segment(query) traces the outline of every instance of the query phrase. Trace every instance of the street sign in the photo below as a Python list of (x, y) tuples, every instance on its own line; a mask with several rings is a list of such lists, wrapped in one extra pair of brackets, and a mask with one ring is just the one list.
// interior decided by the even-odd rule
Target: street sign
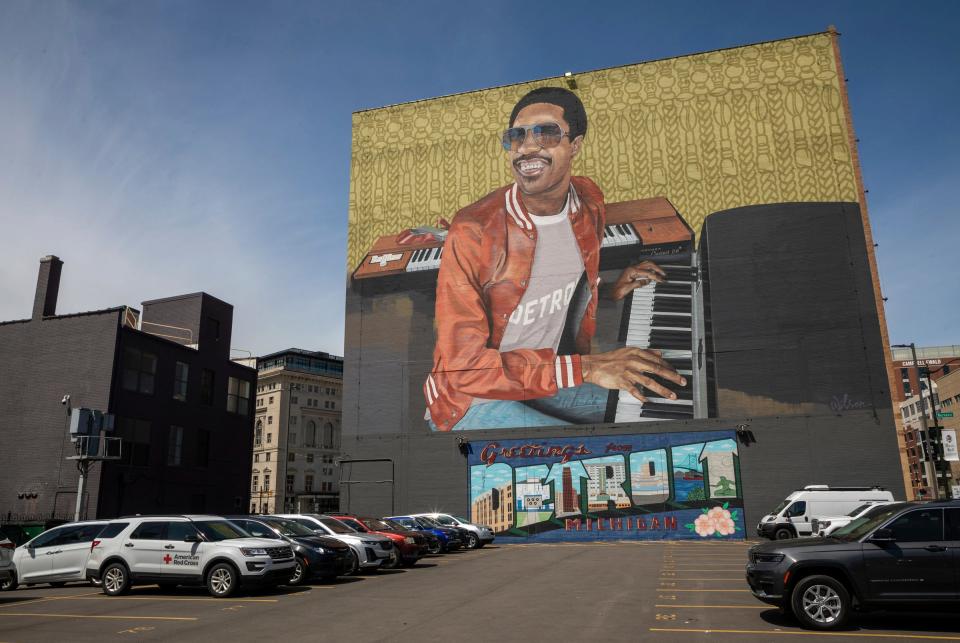
[(946, 412), (938, 411), (937, 413), (937, 417), (940, 418), (953, 418), (955, 414), (951, 411), (952, 412)]
[(960, 452), (958, 452), (957, 443), (957, 435), (955, 430), (948, 429), (944, 429), (941, 434), (942, 438), (943, 452), (945, 460), (955, 462), (960, 461)]

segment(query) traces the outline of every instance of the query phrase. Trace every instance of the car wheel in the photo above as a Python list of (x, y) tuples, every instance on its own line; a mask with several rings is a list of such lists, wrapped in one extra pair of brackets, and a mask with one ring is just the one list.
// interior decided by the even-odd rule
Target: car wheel
[(357, 573), (360, 567), (359, 558), (355, 551), (352, 548), (350, 551), (350, 559), (345, 575), (353, 575)]
[(792, 611), (801, 624), (811, 629), (826, 630), (838, 628), (844, 623), (851, 608), (850, 594), (842, 583), (833, 577), (821, 575), (816, 575), (801, 579), (794, 588), (791, 597)]
[(438, 541), (438, 543), (429, 546), (428, 549), (428, 553), (434, 555), (442, 553), (441, 546)]
[(385, 562), (381, 564), (381, 569), (395, 569), (400, 566), (400, 562), (401, 562), (399, 554), (395, 548), (391, 552), (390, 556)]
[(103, 593), (109, 596), (115, 596), (127, 593), (130, 587), (130, 583), (129, 572), (124, 564), (117, 562), (108, 565), (103, 571), (101, 575)]
[(290, 579), (286, 584), (292, 586), (296, 586), (302, 584), (305, 580), (307, 564), (304, 558), (296, 557), (292, 575)]
[(794, 537), (792, 530), (786, 527), (780, 527), (775, 530), (774, 535), (774, 540), (782, 540), (789, 539)]
[(467, 536), (466, 545), (465, 545), (467, 549), (474, 549), (478, 548), (479, 544), (479, 538), (474, 533), (470, 532)]
[(234, 593), (239, 583), (239, 575), (233, 566), (227, 563), (218, 563), (208, 571), (206, 584), (210, 595), (219, 598), (224, 598), (229, 596)]
[(11, 571), (9, 579), (5, 580), (0, 583), (0, 591), (11, 591), (17, 588), (18, 584), (17, 578), (15, 573)]

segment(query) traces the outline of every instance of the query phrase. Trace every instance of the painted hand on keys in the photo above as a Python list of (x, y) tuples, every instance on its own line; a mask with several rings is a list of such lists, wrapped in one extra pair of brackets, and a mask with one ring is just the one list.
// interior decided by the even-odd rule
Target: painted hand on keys
[(677, 373), (673, 367), (662, 358), (660, 351), (643, 349), (632, 347), (626, 347), (603, 353), (580, 356), (584, 381), (609, 389), (617, 389), (629, 391), (635, 398), (642, 402), (648, 401), (642, 392), (643, 387), (657, 396), (669, 399), (676, 399), (677, 395), (650, 376), (653, 375), (681, 386), (686, 386), (686, 379)]
[(666, 281), (666, 273), (652, 261), (646, 260), (630, 266), (624, 270), (610, 291), (610, 295), (613, 300), (618, 301), (637, 288), (645, 286), (652, 282), (662, 283)]

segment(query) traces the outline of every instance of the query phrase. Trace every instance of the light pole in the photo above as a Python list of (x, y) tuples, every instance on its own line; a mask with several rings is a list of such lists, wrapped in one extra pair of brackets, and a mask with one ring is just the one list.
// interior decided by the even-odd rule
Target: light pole
[[(913, 360), (913, 365), (917, 375), (919, 404), (921, 412), (921, 422), (924, 436), (924, 448), (931, 457), (934, 470), (934, 474), (932, 478), (933, 495), (934, 499), (940, 499), (939, 486), (940, 465), (939, 450), (929, 430), (926, 412), (923, 402), (921, 374), (914, 342), (907, 344), (897, 344), (891, 346), (897, 348), (910, 348)], [(930, 405), (933, 410), (933, 393), (928, 372), (927, 376)], [(936, 425), (935, 410), (934, 412), (934, 420)]]

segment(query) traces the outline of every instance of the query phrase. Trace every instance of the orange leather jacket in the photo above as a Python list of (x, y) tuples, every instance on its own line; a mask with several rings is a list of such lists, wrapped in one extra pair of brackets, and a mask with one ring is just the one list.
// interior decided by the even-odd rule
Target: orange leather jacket
[(577, 329), (574, 355), (557, 355), (552, 348), (515, 350), (502, 353), (498, 350), (509, 318), (527, 289), (538, 233), (523, 205), (522, 196), (515, 184), (498, 189), (455, 214), (445, 243), (436, 292), (436, 314), (437, 334), (432, 371), (423, 387), (431, 419), (440, 431), (452, 431), (470, 406), (474, 397), (502, 400), (527, 400), (555, 395), (559, 389), (582, 384), (580, 354), (588, 354), (595, 330), (599, 277), (599, 257), (605, 218), (603, 193), (588, 177), (572, 177), (569, 214), (584, 264), (591, 295)]

